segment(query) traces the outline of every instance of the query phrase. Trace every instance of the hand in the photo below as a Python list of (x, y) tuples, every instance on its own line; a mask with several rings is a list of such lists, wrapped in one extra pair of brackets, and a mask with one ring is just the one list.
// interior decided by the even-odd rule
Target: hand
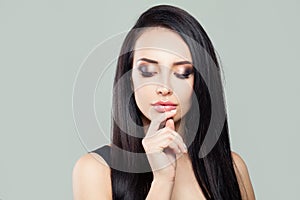
[[(158, 115), (151, 122), (148, 129), (145, 137), (143, 138), (142, 143), (143, 146), (147, 155), (148, 160), (153, 172), (154, 178), (156, 180), (160, 180), (173, 182), (175, 180), (176, 164), (177, 157), (187, 152), (185, 145), (181, 136), (176, 132), (173, 119), (168, 119), (176, 115), (176, 109), (175, 112), (170, 111), (157, 114)], [(159, 129), (160, 124), (165, 121), (166, 121), (165, 128)]]

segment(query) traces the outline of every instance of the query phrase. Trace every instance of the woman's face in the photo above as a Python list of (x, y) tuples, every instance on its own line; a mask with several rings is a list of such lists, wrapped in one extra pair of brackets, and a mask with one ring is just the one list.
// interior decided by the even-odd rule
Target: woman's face
[(154, 116), (152, 113), (158, 113), (168, 111), (174, 109), (178, 110), (173, 118), (175, 122), (182, 118), (188, 111), (191, 105), (191, 98), (193, 90), (194, 75), (191, 54), (187, 45), (178, 34), (168, 29), (159, 27), (147, 29), (137, 40), (135, 46), (133, 62), (132, 79), (135, 98), (137, 105), (143, 114), (143, 122), (146, 118), (151, 121)]

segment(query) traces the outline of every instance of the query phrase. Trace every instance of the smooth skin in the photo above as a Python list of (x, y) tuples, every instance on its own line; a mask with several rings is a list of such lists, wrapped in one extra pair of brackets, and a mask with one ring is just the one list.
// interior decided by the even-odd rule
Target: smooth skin
[[(136, 42), (132, 74), (132, 82), (134, 87), (135, 97), (138, 106), (143, 114), (142, 118), (145, 129), (145, 136), (142, 143), (153, 171), (154, 179), (147, 197), (147, 200), (157, 199), (168, 200), (184, 199), (197, 200), (205, 198), (194, 176), (191, 161), (186, 151), (182, 136), (184, 132), (180, 127), (184, 116), (190, 108), (190, 102), (193, 89), (193, 73), (189, 74), (183, 79), (181, 75), (190, 70), (192, 61), (190, 52), (186, 44), (179, 35), (167, 29), (156, 27), (144, 32)], [(101, 156), (95, 153), (88, 153), (80, 158), (76, 163), (73, 169), (73, 190), (74, 200), (97, 200), (104, 199), (108, 200), (112, 199), (110, 168)], [(232, 152), (232, 156), (243, 200), (256, 200), (246, 164), (239, 154)], [(169, 100), (178, 104), (175, 112), (170, 111), (162, 113), (155, 112), (151, 103), (159, 100)], [(165, 122), (165, 127), (159, 129), (161, 122)]]
[[(82, 156), (76, 163), (73, 169), (72, 177), (73, 183), (73, 200), (112, 200), (112, 191), (111, 184), (110, 169), (102, 157), (97, 154), (93, 153), (89, 153)], [(255, 196), (251, 182), (246, 164), (240, 155), (232, 151), (232, 155), (235, 165), (236, 165), (235, 169), (236, 173), (242, 174), (238, 178), (239, 185), (243, 184), (245, 188), (241, 188), (242, 196), (242, 200), (255, 200)], [(166, 184), (162, 182), (158, 182), (158, 184), (152, 184), (157, 187), (158, 194), (159, 196), (161, 192), (161, 188), (165, 188), (165, 190), (171, 189), (174, 194), (176, 193), (176, 189), (181, 187), (181, 184), (175, 181), (175, 184)], [(182, 165), (181, 168), (189, 169), (189, 167), (185, 167), (185, 165)], [(179, 167), (179, 163), (177, 160), (177, 170)], [(194, 197), (195, 200), (201, 198), (197, 197)], [(175, 198), (174, 199), (180, 199), (180, 197)], [(177, 187), (174, 189), (174, 185)]]

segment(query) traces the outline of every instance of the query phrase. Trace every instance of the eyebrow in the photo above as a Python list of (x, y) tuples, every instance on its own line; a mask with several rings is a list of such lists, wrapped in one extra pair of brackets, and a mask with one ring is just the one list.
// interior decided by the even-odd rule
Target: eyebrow
[[(158, 64), (158, 61), (146, 58), (141, 58), (136, 61), (144, 61), (150, 63)], [(189, 64), (194, 65), (189, 61), (181, 61), (173, 63), (174, 66), (178, 65)]]

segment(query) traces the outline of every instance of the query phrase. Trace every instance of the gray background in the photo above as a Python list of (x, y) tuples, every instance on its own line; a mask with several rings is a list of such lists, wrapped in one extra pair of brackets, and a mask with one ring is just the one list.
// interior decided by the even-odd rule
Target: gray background
[[(128, 30), (142, 12), (151, 6), (163, 2), (157, 1), (110, 1), (112, 2), (52, 0), (8, 1), (0, 0), (0, 88), (1, 94), (0, 115), (1, 119), (0, 134), (0, 199), (6, 200), (29, 199), (72, 199), (72, 170), (76, 160), (87, 152), (75, 128), (72, 111), (72, 90), (76, 75), (82, 62), (95, 46), (112, 35)], [(229, 113), (229, 121), (232, 149), (240, 154), (247, 164), (257, 199), (295, 199), (300, 198), (298, 190), (299, 168), (298, 146), (299, 138), (299, 88), (299, 48), (300, 44), (299, 11), (299, 1), (294, 0), (280, 1), (221, 1), (212, 0), (199, 2), (163, 1), (181, 7), (189, 12), (199, 20), (211, 38), (221, 58), (224, 69), (226, 82), (225, 88)], [(102, 99), (104, 103), (110, 100), (109, 94), (104, 94)], [(110, 116), (108, 112), (102, 114), (107, 120)], [(109, 128), (109, 123), (103, 125)]]

